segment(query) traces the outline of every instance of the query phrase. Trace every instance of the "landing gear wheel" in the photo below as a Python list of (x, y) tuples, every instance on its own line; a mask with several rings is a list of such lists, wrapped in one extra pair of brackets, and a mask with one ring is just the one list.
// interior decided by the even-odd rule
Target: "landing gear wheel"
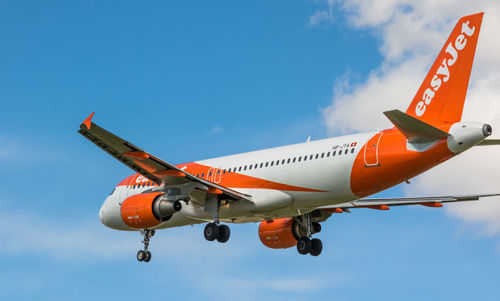
[(217, 241), (221, 243), (223, 243), (227, 242), (230, 236), (230, 228), (226, 225), (220, 225), (219, 227), (218, 225), (218, 230)]
[(141, 250), (137, 252), (137, 260), (140, 262), (144, 261), (146, 257), (146, 252), (142, 250)]
[(323, 246), (322, 247), (322, 243), (320, 239), (316, 239), (316, 238), (311, 240), (311, 244), (310, 255), (315, 256), (317, 256), (321, 254)]
[(149, 262), (151, 259), (151, 252), (147, 251), (145, 253), (144, 262)]
[(318, 222), (313, 222), (312, 224), (314, 232), (314, 233), (318, 233), (321, 232), (321, 224)]
[(205, 239), (209, 241), (213, 241), (218, 238), (219, 227), (214, 223), (208, 223), (205, 227), (204, 231), (204, 235)]
[(297, 250), (299, 254), (305, 255), (309, 253), (311, 249), (311, 240), (307, 237), (303, 237), (299, 239), (297, 243)]

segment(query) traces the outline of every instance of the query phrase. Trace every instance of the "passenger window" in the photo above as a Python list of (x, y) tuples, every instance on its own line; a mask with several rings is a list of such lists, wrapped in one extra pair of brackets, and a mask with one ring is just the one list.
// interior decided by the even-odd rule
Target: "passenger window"
[(302, 157), (300, 155), (298, 158), (299, 163), (301, 161)]
[(330, 156), (330, 152), (328, 152), (327, 155), (328, 158)]
[(348, 154), (348, 149), (346, 149), (344, 153), (344, 154)]
[(199, 177), (199, 173), (195, 176)]
[(296, 157), (294, 157), (292, 162), (295, 163), (296, 159)]
[(281, 165), (285, 164), (285, 161), (287, 160), (283, 159), (281, 164), (283, 164)]
[(332, 157), (336, 155), (336, 151), (333, 151), (332, 153)]
[(136, 185), (133, 185), (133, 189), (135, 189)]
[(340, 155), (338, 156), (342, 155), (342, 150), (339, 150), (338, 154)]
[(308, 155), (304, 156), (304, 161), (308, 160), (307, 159), (307, 156)]
[(276, 165), (279, 165), (279, 160), (277, 160), (276, 163)]
[(255, 164), (254, 168), (257, 169), (258, 168), (258, 164)]
[(238, 169), (238, 171), (241, 171), (242, 169), (241, 165)]
[(218, 170), (217, 173), (218, 176), (220, 174), (220, 170)]
[(274, 161), (271, 161), (270, 167), (271, 166), (275, 165), (274, 164)]
[(265, 167), (268, 167), (268, 162), (266, 162), (265, 165)]
[(213, 176), (212, 175), (212, 171), (209, 172), (209, 177)]
[(204, 178), (205, 174), (206, 173), (202, 173), (201, 177)]
[(355, 149), (353, 147), (351, 150), (351, 153), (354, 153)]
[(319, 155), (320, 154), (316, 154), (315, 159), (318, 159)]
[(289, 158), (288, 157), (287, 163), (289, 164), (291, 159)]
[(321, 158), (324, 158), (324, 153), (322, 153), (321, 156)]
[(252, 164), (250, 165), (249, 166), (249, 170), (251, 170), (253, 166)]
[(248, 170), (247, 169), (247, 166), (244, 166), (244, 171)]
[(224, 168), (223, 173), (224, 174), (226, 174), (226, 170)]

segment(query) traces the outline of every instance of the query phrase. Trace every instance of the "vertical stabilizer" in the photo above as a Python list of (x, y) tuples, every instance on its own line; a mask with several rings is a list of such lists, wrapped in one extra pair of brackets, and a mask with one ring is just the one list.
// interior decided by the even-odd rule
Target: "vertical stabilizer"
[(442, 49), (406, 112), (409, 115), (429, 124), (434, 125), (445, 123), (457, 122), (461, 120), (462, 113), (478, 38), (483, 16), (483, 12), (463, 17), (458, 22)]

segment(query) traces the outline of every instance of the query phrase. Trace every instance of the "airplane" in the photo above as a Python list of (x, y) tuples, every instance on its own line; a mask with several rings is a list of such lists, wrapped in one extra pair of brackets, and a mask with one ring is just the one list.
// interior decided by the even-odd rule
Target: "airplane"
[(388, 210), (390, 206), (419, 205), (430, 207), (442, 207), (443, 203), (473, 201), (500, 194), (455, 195), (427, 197), (370, 199), (366, 197), (403, 183), (477, 145), (500, 145), (500, 140), (487, 139), (492, 133), (492, 127), (485, 123), (461, 121), (469, 80), (483, 15), (479, 13), (463, 17), (459, 20), (406, 111), (394, 110), (383, 112), (395, 127), (383, 130), (307, 142), (175, 165), (164, 161), (93, 123), (93, 112), (80, 126), (79, 133), (118, 160), (136, 172), (119, 183), (105, 200), (99, 212), (100, 222), (112, 229), (142, 232), (144, 249), (137, 251), (137, 261), (150, 262), (149, 242), (156, 230), (205, 223), (204, 238), (209, 241), (227, 242), (230, 236), (229, 224), (260, 222), (258, 231), (260, 240), (266, 247), (277, 249), (296, 247), (299, 254), (321, 255), (323, 248), (321, 239), (311, 237), (321, 231), (321, 224), (334, 214), (349, 212), (357, 208)]

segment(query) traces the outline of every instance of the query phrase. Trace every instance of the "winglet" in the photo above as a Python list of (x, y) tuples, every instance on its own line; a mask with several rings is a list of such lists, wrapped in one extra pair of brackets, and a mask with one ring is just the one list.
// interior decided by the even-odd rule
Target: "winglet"
[(85, 125), (86, 126), (89, 131), (91, 126), (93, 115), (94, 117), (95, 112), (93, 112), (83, 121), (82, 125)]

